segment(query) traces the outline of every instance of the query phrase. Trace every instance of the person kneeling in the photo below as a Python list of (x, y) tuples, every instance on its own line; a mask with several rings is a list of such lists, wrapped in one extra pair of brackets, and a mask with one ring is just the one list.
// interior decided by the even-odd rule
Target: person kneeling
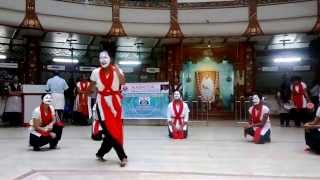
[(249, 123), (245, 126), (244, 131), (245, 138), (248, 134), (253, 137), (253, 142), (257, 144), (263, 144), (271, 141), (270, 135), (271, 133), (271, 125), (269, 117), (269, 112), (270, 112), (269, 108), (265, 105), (263, 104), (262, 99), (262, 95), (257, 93), (253, 95), (253, 104), (254, 105), (249, 108), (250, 119)]
[(32, 119), (30, 122), (31, 127), (30, 128), (31, 132), (30, 133), (30, 141), (29, 139), (30, 146), (32, 146), (34, 151), (39, 151), (41, 147), (47, 144), (51, 145), (50, 146), (50, 149), (55, 149), (58, 143), (58, 142), (61, 138), (63, 126), (63, 124), (61, 121), (57, 122), (55, 118), (55, 112), (54, 107), (50, 105), (52, 101), (52, 96), (49, 94), (47, 94), (42, 96), (42, 101), (41, 105), (35, 108), (32, 114)]
[(169, 103), (167, 113), (168, 123), (169, 137), (175, 139), (183, 139), (187, 137), (188, 133), (188, 124), (187, 124), (189, 116), (189, 110), (188, 106), (182, 99), (179, 91), (175, 91), (174, 94), (174, 99), (173, 101)]
[(305, 131), (305, 137), (306, 145), (308, 145), (311, 151), (316, 152), (314, 153), (320, 154), (320, 108), (319, 106), (316, 112), (316, 116), (315, 119), (311, 122), (309, 122), (304, 125)]

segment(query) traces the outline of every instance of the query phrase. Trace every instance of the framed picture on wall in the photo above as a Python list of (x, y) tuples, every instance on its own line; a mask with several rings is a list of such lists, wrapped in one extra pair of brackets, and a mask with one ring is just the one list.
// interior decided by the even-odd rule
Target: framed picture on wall
[(196, 73), (196, 78), (197, 96), (203, 101), (205, 101), (214, 102), (217, 95), (219, 96), (220, 92), (219, 91), (219, 72), (215, 71), (199, 71), (197, 72)]

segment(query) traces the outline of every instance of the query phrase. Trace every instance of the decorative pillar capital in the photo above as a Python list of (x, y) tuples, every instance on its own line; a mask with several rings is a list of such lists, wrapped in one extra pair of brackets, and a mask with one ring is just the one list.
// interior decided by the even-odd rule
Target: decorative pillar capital
[(243, 34), (245, 36), (253, 36), (262, 35), (264, 34), (259, 24), (257, 17), (257, 0), (248, 0), (249, 19), (249, 23), (246, 30)]
[(120, 20), (120, 0), (112, 0), (112, 26), (107, 35), (108, 36), (118, 37), (123, 36), (127, 36), (127, 35), (124, 29)]
[(178, 21), (178, 5), (177, 0), (170, 0), (170, 28), (167, 34), (166, 35), (167, 38), (183, 38), (184, 35), (183, 34), (180, 28)]
[(19, 26), (22, 30), (21, 34), (29, 36), (41, 36), (43, 33), (43, 28), (40, 22), (36, 13), (35, 4), (35, 0), (26, 0), (26, 9), (25, 16), (23, 20)]
[(320, 33), (320, 0), (317, 0), (317, 20), (311, 32), (316, 34)]

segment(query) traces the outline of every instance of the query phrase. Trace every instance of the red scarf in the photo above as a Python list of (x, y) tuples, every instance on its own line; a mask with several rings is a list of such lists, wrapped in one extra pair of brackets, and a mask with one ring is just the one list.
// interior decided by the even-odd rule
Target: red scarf
[(45, 106), (42, 102), (40, 106), (40, 111), (42, 123), (43, 126), (46, 126), (52, 122), (53, 118), (50, 106), (49, 105), (48, 110), (47, 114), (45, 111), (45, 107), (43, 106)]
[[(102, 114), (103, 112), (105, 118), (104, 120), (105, 126), (111, 135), (119, 144), (123, 144), (123, 135), (122, 114), (122, 110), (121, 105), (117, 98), (117, 96), (121, 98), (121, 95), (119, 91), (113, 91), (112, 89), (112, 85), (114, 78), (114, 68), (111, 64), (108, 67), (108, 76), (107, 78), (107, 74), (103, 68), (101, 68), (99, 72), (99, 76), (101, 81), (104, 86), (104, 90), (99, 92), (100, 96), (100, 100), (102, 108)], [(116, 112), (116, 115), (113, 114), (107, 104), (105, 100), (104, 96), (112, 96), (112, 103)]]
[[(85, 116), (88, 116), (89, 115), (88, 106), (88, 95), (84, 93), (79, 93), (79, 104), (78, 109), (79, 107), (78, 112), (79, 112)], [(84, 80), (85, 81), (80, 81), (80, 91), (87, 91), (89, 87), (89, 85), (88, 81)]]
[[(251, 122), (252, 124), (256, 124), (261, 122), (261, 117), (262, 113), (263, 105), (264, 104), (260, 103), (257, 105), (253, 106), (251, 117)], [(260, 127), (256, 127), (258, 128), (255, 128), (253, 140), (255, 143), (259, 143), (261, 138), (261, 134), (262, 128)]]
[[(173, 133), (172, 135), (174, 139), (182, 139), (184, 138), (183, 131), (179, 130), (176, 129), (176, 123), (180, 123), (179, 124), (182, 129), (184, 125), (183, 120), (183, 118), (181, 117), (183, 110), (184, 106), (183, 108), (183, 102), (180, 100), (174, 100), (173, 103), (173, 109), (175, 116), (172, 118), (174, 118), (173, 123)], [(179, 104), (179, 110), (177, 107)]]
[(262, 112), (262, 107), (263, 107), (262, 103), (257, 104), (259, 105), (254, 105), (252, 109), (251, 118), (251, 123), (253, 124), (257, 124), (257, 123), (261, 122), (261, 118), (260, 120)]
[[(40, 108), (41, 122), (41, 126), (43, 127), (48, 125), (52, 122), (53, 118), (52, 114), (51, 109), (52, 108), (48, 107), (48, 112), (45, 112), (45, 108), (43, 103), (41, 103)], [(40, 130), (36, 130), (42, 135), (40, 136), (50, 136), (49, 132)]]
[[(301, 109), (303, 106), (304, 90), (301, 82), (293, 84), (292, 91), (292, 96), (293, 102), (295, 106), (297, 109)], [(298, 87), (298, 90), (296, 90), (296, 87)]]

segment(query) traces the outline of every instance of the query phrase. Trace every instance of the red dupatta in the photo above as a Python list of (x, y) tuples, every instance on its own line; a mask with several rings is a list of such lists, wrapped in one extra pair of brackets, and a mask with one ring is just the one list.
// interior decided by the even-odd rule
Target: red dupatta
[[(79, 100), (78, 109), (79, 107), (78, 112), (79, 112), (85, 116), (89, 116), (88, 103), (88, 95), (84, 93), (79, 93)], [(80, 91), (87, 91), (89, 87), (89, 85), (88, 81), (80, 81)]]
[[(174, 116), (175, 114), (173, 121), (173, 130), (172, 137), (175, 139), (182, 139), (184, 138), (183, 131), (181, 130), (177, 130), (176, 127), (176, 123), (180, 123), (179, 124), (182, 129), (184, 124), (183, 121), (183, 117), (181, 117), (183, 110), (183, 102), (180, 100), (174, 100), (173, 102), (173, 106)], [(178, 106), (179, 104), (179, 109), (178, 109), (177, 105)]]
[(301, 83), (300, 82), (298, 83), (293, 84), (292, 91), (292, 99), (294, 104), (297, 109), (301, 109), (303, 106), (303, 105), (304, 89)]
[[(99, 74), (100, 79), (104, 87), (103, 91), (99, 91), (100, 96), (100, 100), (102, 108), (102, 114), (103, 112), (105, 118), (104, 120), (105, 126), (108, 131), (113, 138), (120, 144), (123, 144), (123, 133), (122, 114), (122, 110), (121, 105), (117, 97), (117, 96), (121, 97), (121, 95), (119, 91), (113, 91), (112, 88), (112, 84), (114, 80), (114, 67), (111, 65), (109, 65), (108, 70), (108, 74), (105, 72), (103, 68), (100, 69)], [(112, 96), (112, 103), (116, 113), (115, 115), (112, 113), (105, 99), (105, 96)]]

